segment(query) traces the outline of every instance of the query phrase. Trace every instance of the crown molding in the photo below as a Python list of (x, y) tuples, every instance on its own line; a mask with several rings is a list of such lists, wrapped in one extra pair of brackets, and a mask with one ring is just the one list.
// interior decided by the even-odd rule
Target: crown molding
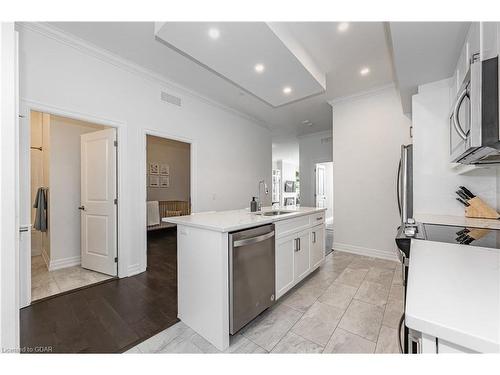
[(333, 107), (340, 103), (358, 100), (367, 97), (380, 94), (382, 92), (391, 89), (395, 89), (395, 83), (391, 83), (389, 84), (380, 86), (367, 90), (363, 91), (350, 95), (333, 99), (327, 102)]
[(271, 129), (267, 123), (250, 115), (228, 106), (172, 81), (164, 75), (154, 72), (130, 61), (120, 56), (64, 31), (54, 26), (39, 22), (16, 22), (16, 29), (19, 31), (32, 31), (75, 49), (80, 52), (139, 76), (145, 79), (158, 84), (175, 92), (180, 95), (188, 96), (194, 99), (217, 108), (251, 122), (270, 131)]
[(333, 128), (332, 130), (328, 130), (312, 133), (308, 133), (301, 135), (296, 138), (300, 139), (309, 138), (314, 138), (324, 136), (333, 136)]

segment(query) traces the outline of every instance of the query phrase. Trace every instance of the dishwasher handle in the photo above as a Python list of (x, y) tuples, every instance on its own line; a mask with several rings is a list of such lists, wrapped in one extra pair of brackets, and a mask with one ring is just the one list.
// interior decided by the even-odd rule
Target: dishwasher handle
[(233, 247), (239, 247), (253, 244), (261, 242), (273, 237), (275, 234), (274, 230), (270, 232), (256, 237), (254, 237), (235, 241), (234, 240)]

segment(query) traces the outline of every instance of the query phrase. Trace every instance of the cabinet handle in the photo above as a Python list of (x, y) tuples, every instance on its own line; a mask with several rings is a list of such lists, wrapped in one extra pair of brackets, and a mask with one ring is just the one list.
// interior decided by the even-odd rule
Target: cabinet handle
[(319, 221), (323, 219), (323, 217), (320, 217), (316, 218), (317, 221)]
[(311, 233), (313, 234), (313, 243), (316, 243), (316, 232)]
[(302, 250), (301, 249), (301, 239), (300, 238), (296, 239), (298, 240), (298, 251)]
[(297, 239), (298, 241), (297, 237), (295, 240), (294, 238), (294, 252), (297, 252), (298, 250), (298, 244)]

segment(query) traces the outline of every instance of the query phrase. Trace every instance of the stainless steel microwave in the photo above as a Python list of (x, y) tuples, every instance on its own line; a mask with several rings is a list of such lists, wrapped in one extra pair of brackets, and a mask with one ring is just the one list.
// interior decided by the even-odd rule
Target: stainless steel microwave
[(498, 57), (481, 61), (477, 60), (472, 62), (452, 106), (449, 118), (450, 146), (451, 161), (456, 163), (469, 164), (491, 164), (500, 163), (499, 99), (498, 64)]

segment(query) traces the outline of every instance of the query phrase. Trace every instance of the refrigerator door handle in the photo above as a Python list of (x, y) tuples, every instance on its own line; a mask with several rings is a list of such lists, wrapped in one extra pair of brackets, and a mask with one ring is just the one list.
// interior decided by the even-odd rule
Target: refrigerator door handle
[(397, 173), (396, 188), (398, 208), (400, 217), (401, 217), (402, 213), (401, 200), (401, 195), (400, 197), (401, 192), (400, 185), (401, 174), (402, 160), (400, 159), (398, 166)]

